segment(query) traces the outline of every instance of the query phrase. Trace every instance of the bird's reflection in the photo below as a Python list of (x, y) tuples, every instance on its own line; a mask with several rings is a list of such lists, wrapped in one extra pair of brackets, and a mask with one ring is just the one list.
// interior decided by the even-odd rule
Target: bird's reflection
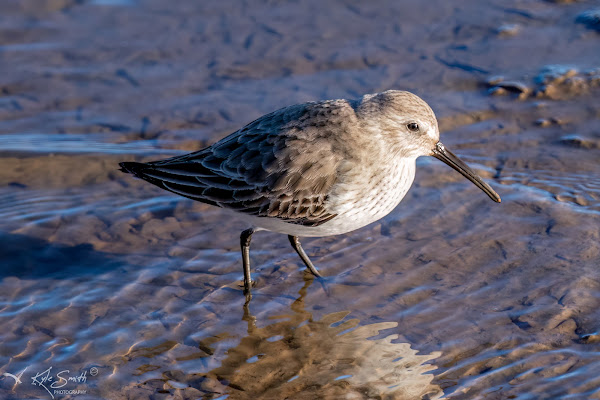
[(341, 399), (360, 399), (364, 398), (401, 399), (439, 398), (442, 393), (440, 388), (431, 384), (434, 375), (426, 373), (436, 368), (430, 361), (438, 357), (439, 353), (419, 355), (406, 343), (393, 343), (397, 335), (382, 336), (380, 331), (396, 327), (396, 322), (383, 322), (360, 326), (357, 319), (344, 319), (350, 312), (342, 311), (329, 314), (319, 320), (315, 320), (310, 312), (306, 310), (304, 301), (307, 290), (312, 281), (309, 277), (299, 292), (300, 296), (291, 305), (291, 313), (271, 318), (277, 322), (259, 328), (256, 318), (251, 312), (251, 302), (247, 301), (244, 307), (243, 320), (247, 322), (247, 335), (234, 347), (228, 350), (220, 366), (204, 374), (203, 385), (207, 390), (210, 385), (210, 393), (204, 391), (205, 399)]

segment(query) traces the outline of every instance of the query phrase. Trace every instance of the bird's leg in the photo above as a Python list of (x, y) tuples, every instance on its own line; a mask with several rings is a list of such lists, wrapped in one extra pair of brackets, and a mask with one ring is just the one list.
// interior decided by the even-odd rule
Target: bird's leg
[(246, 301), (243, 307), (243, 315), (242, 320), (247, 322), (247, 331), (248, 335), (253, 335), (257, 331), (256, 322), (256, 317), (251, 313), (250, 308), (250, 303), (252, 299), (252, 295), (250, 293), (246, 293)]
[(250, 293), (251, 283), (252, 285), (250, 270), (250, 260), (249, 255), (250, 245), (252, 234), (256, 231), (252, 228), (245, 230), (241, 233), (240, 238), (243, 265), (244, 279), (244, 293), (248, 295)]
[(288, 238), (291, 244), (295, 251), (296, 251), (311, 273), (317, 277), (322, 277), (321, 275), (312, 263), (309, 258), (306, 254), (301, 245), (299, 238), (296, 236), (288, 235)]

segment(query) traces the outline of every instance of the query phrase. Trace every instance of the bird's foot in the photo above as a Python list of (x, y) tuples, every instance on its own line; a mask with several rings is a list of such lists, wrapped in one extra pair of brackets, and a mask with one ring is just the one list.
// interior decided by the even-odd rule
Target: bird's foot
[(249, 293), (250, 293), (251, 289), (257, 286), (257, 281), (255, 280), (251, 280), (248, 285), (244, 280), (238, 282), (238, 287), (242, 288), (244, 294)]
[(320, 283), (324, 291), (329, 297), (331, 293), (327, 284), (333, 282), (333, 278), (331, 277), (325, 277), (319, 274), (318, 276), (314, 275), (309, 269), (305, 269), (303, 272), (303, 278), (305, 282), (311, 282), (316, 280), (316, 281)]

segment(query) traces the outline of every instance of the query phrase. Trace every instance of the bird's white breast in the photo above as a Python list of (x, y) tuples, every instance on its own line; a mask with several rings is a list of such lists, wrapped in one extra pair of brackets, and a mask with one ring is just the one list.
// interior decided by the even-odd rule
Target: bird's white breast
[(340, 187), (339, 195), (331, 200), (334, 205), (333, 212), (339, 215), (331, 221), (330, 229), (342, 230), (338, 233), (348, 232), (362, 227), (378, 220), (391, 212), (400, 202), (406, 194), (412, 184), (415, 174), (415, 159), (399, 159), (379, 173), (363, 178), (349, 180), (346, 187)]
[(246, 220), (259, 228), (295, 236), (326, 236), (346, 233), (360, 228), (378, 220), (391, 212), (399, 203), (406, 194), (412, 184), (415, 174), (415, 158), (394, 160), (393, 165), (389, 165), (362, 169), (350, 168), (342, 173), (328, 200), (328, 212), (338, 215), (332, 220), (316, 227), (312, 227), (289, 223), (273, 218), (261, 218), (249, 216), (244, 216)]

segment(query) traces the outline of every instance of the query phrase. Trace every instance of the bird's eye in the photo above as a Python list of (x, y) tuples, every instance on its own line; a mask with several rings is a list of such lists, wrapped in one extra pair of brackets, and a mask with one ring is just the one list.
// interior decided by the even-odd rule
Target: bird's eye
[(417, 123), (413, 122), (411, 122), (406, 125), (409, 130), (413, 132), (415, 132), (419, 131), (419, 125)]

